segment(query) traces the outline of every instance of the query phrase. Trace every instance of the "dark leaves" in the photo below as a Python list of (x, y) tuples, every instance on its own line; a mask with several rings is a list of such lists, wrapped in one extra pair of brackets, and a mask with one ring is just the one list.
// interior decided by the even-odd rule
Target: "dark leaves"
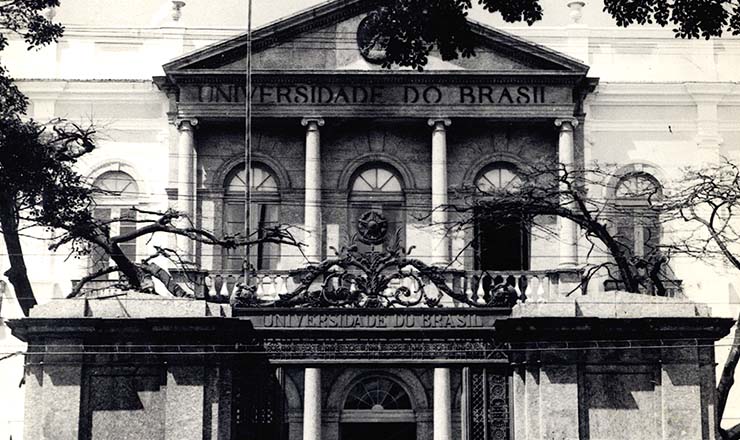
[(17, 211), (28, 221), (40, 226), (68, 228), (80, 221), (88, 218), (91, 195), (91, 190), (84, 177), (78, 174), (73, 168), (77, 158), (92, 149), (92, 137), (95, 132), (61, 120), (54, 121), (48, 128), (33, 121), (24, 121), (17, 117), (0, 118), (0, 186), (4, 195), (3, 199), (15, 201)]
[[(433, 52), (437, 51), (443, 60), (452, 60), (475, 55), (476, 40), (467, 21), (468, 10), (472, 7), (471, 0), (395, 0), (379, 10), (379, 38), (386, 42), (386, 58), (382, 66), (388, 68), (395, 66), (412, 67), (421, 70)], [(671, 26), (676, 37), (687, 38), (706, 38), (722, 36), (725, 31), (740, 36), (740, 4), (726, 0), (604, 0), (604, 11), (610, 14), (619, 26), (658, 24), (662, 26)], [(507, 22), (525, 22), (530, 25), (542, 19), (543, 11), (539, 0), (478, 0), (479, 4), (489, 13), (498, 13)]]
[(661, 26), (673, 25), (673, 31), (676, 37), (687, 38), (700, 38), (721, 37), (725, 31), (730, 31), (736, 34), (740, 31), (740, 23), (738, 23), (738, 6), (726, 0), (604, 0), (604, 10), (611, 15), (619, 26), (626, 27), (633, 24), (657, 24)]

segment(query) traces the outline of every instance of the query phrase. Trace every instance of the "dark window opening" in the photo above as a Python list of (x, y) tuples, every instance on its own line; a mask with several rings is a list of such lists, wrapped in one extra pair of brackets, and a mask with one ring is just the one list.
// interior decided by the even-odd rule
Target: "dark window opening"
[(503, 271), (508, 270), (529, 270), (529, 235), (525, 223), (517, 218), (497, 221), (480, 221), (475, 227), (475, 270)]

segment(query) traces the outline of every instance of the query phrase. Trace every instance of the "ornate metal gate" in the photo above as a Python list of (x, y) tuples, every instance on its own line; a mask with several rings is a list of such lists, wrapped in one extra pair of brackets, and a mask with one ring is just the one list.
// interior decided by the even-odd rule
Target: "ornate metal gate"
[(507, 440), (511, 439), (510, 428), (509, 391), (509, 376), (499, 371), (482, 367), (468, 367), (463, 370), (463, 405), (464, 411), (463, 436), (464, 440)]
[(282, 370), (266, 364), (261, 364), (246, 368), (235, 373), (233, 392), (233, 418), (235, 435), (233, 438), (239, 440), (287, 439), (287, 426), (284, 422), (285, 404), (282, 380)]

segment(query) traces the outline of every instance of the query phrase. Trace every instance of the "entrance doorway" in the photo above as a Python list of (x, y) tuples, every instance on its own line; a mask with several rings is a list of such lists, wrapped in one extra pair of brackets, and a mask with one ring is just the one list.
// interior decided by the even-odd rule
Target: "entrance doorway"
[(399, 383), (388, 377), (380, 375), (373, 375), (364, 378), (354, 384), (346, 398), (341, 416), (340, 435), (340, 440), (416, 440), (416, 421), (409, 394)]
[(341, 440), (416, 440), (416, 423), (342, 423), (341, 428)]

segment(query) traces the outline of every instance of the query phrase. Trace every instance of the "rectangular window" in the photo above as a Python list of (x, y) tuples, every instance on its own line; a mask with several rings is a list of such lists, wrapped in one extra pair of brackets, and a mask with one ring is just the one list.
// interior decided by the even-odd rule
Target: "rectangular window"
[[(253, 202), (250, 208), (250, 233), (253, 238), (264, 237), (268, 229), (278, 226), (278, 205), (273, 203), (263, 203)], [(272, 270), (277, 268), (280, 255), (280, 245), (275, 243), (261, 243), (250, 248), (250, 263), (256, 270)], [(225, 233), (229, 235), (244, 235), (244, 203), (230, 202), (226, 204), (225, 217)], [(238, 248), (225, 250), (225, 269), (232, 271), (240, 271), (244, 260), (245, 250), (242, 246)]]
[(634, 212), (618, 217), (616, 224), (616, 240), (623, 245), (628, 257), (648, 257), (658, 251), (660, 240), (660, 228), (658, 216), (655, 213), (636, 210)]
[(475, 255), (475, 268), (479, 270), (502, 271), (516, 271), (529, 269), (529, 235), (524, 222), (514, 219), (498, 221), (480, 221), (476, 223), (474, 231), (475, 235), (474, 245)]

